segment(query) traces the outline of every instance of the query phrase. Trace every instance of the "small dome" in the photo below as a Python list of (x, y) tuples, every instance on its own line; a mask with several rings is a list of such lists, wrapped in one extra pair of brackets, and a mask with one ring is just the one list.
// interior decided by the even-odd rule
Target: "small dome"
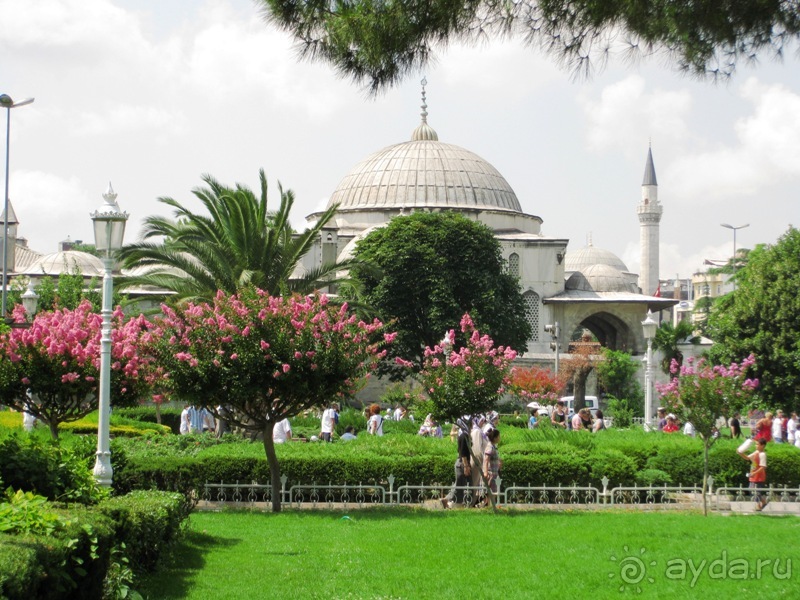
[(101, 259), (89, 253), (78, 251), (62, 251), (43, 256), (32, 263), (24, 272), (31, 275), (59, 275), (63, 273), (72, 273), (77, 272), (86, 277), (94, 277), (103, 276), (104, 272), (103, 263)]
[(593, 265), (580, 272), (575, 272), (568, 279), (566, 283), (566, 289), (571, 290), (602, 292), (625, 292), (638, 293), (636, 287), (628, 278), (625, 274), (608, 265)]
[(595, 247), (591, 243), (585, 247), (575, 251), (568, 251), (565, 258), (565, 268), (566, 272), (575, 271), (585, 272), (588, 267), (595, 265), (606, 265), (612, 267), (618, 271), (627, 272), (628, 268), (620, 258), (610, 251)]

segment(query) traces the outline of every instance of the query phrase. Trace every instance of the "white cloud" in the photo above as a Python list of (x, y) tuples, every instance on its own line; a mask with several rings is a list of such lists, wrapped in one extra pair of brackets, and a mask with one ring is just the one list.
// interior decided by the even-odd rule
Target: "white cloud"
[(108, 108), (102, 112), (83, 112), (77, 115), (73, 122), (74, 131), (75, 135), (110, 135), (115, 136), (128, 133), (139, 132), (143, 129), (152, 129), (157, 130), (163, 135), (165, 130), (179, 132), (184, 130), (185, 118), (181, 113), (166, 110), (156, 106), (139, 106), (120, 104)]
[[(75, 176), (64, 178), (54, 174), (37, 171), (13, 170), (10, 175), (9, 196), (20, 223), (20, 235), (29, 239), (29, 246), (41, 252), (56, 252), (56, 242), (70, 235), (74, 239), (83, 239), (89, 242), (92, 234), (89, 212), (101, 205), (102, 199), (99, 192), (94, 200), (86, 195), (84, 184)], [(54, 240), (51, 232), (59, 232), (58, 239)]]
[(753, 109), (750, 115), (740, 118), (732, 125), (737, 138), (735, 145), (717, 145), (711, 150), (684, 154), (667, 168), (666, 176), (672, 183), (676, 198), (685, 203), (704, 202), (722, 202), (731, 198), (755, 194), (766, 187), (800, 175), (800, 154), (797, 150), (797, 141), (800, 137), (800, 95), (792, 92), (782, 85), (765, 85), (751, 77), (739, 88), (739, 95), (752, 104)]
[(623, 149), (634, 148), (637, 156), (641, 153), (642, 139), (648, 137), (663, 140), (674, 140), (688, 137), (690, 133), (686, 120), (692, 108), (692, 99), (688, 90), (672, 91), (656, 88), (648, 91), (645, 79), (638, 75), (631, 75), (622, 80), (604, 87), (597, 98), (592, 98), (586, 93), (582, 93), (578, 98), (588, 122), (586, 136), (590, 148), (594, 150)]

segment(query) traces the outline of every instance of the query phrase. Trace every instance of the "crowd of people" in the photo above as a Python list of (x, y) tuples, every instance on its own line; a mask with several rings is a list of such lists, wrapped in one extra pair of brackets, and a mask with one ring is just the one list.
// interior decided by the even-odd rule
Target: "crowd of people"
[(457, 433), (458, 455), (454, 465), (455, 481), (448, 495), (440, 501), (445, 509), (460, 506), (480, 507), (489, 503), (489, 495), (497, 493), (497, 481), (502, 464), (497, 447), (500, 439), (499, 414), (493, 411), (489, 413), (472, 418), (466, 415), (457, 420), (453, 430)]
[(596, 409), (593, 414), (589, 408), (582, 408), (570, 416), (567, 412), (566, 402), (558, 401), (551, 412), (544, 408), (534, 406), (530, 410), (530, 414), (527, 425), (528, 429), (536, 429), (540, 427), (543, 420), (549, 421), (553, 426), (574, 431), (584, 430), (596, 432), (606, 429), (606, 424), (602, 410)]

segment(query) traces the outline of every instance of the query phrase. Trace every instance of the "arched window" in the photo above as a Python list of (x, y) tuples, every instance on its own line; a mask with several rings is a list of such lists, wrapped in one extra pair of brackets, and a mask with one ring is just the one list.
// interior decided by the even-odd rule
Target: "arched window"
[(539, 338), (540, 304), (541, 304), (539, 295), (533, 291), (528, 291), (523, 294), (523, 296), (525, 311), (525, 317), (531, 329), (531, 341), (538, 342)]
[(508, 273), (513, 276), (518, 278), (520, 275), (520, 256), (516, 253), (511, 253), (508, 259)]

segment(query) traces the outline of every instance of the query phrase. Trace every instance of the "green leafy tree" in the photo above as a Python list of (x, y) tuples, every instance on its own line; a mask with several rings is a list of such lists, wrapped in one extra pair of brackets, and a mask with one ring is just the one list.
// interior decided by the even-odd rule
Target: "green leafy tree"
[(347, 263), (326, 263), (297, 277), (292, 276), (302, 258), (311, 250), (322, 229), (334, 217), (335, 207), (327, 209), (312, 227), (299, 234), (293, 231), (290, 224), (290, 212), (294, 202), (294, 194), (279, 187), (280, 205), (275, 213), (268, 211), (268, 191), (265, 173), (260, 169), (260, 193), (257, 197), (249, 188), (239, 184), (232, 188), (221, 184), (209, 175), (202, 176), (207, 187), (194, 188), (193, 193), (204, 206), (208, 215), (194, 213), (172, 198), (162, 197), (159, 201), (175, 210), (175, 219), (156, 216), (149, 216), (144, 223), (141, 242), (125, 246), (120, 252), (119, 257), (125, 268), (140, 268), (142, 274), (127, 278), (120, 283), (120, 287), (147, 285), (171, 291), (177, 301), (210, 301), (220, 289), (231, 295), (243, 286), (252, 285), (275, 294), (308, 293), (335, 281), (336, 273), (346, 267)]
[[(87, 282), (80, 270), (76, 268), (73, 272), (61, 272), (56, 279), (47, 275), (38, 280), (35, 291), (38, 296), (37, 305), (37, 312), (45, 312), (62, 309), (74, 310), (85, 300), (89, 301), (94, 312), (101, 312), (102, 295), (99, 281), (94, 277)], [(12, 280), (8, 297), (9, 306), (14, 306), (22, 303), (22, 294), (27, 290), (28, 277), (24, 276)], [(115, 306), (126, 304), (125, 299), (115, 287), (111, 303)]]
[[(523, 352), (531, 332), (524, 315), (524, 304), (517, 280), (505, 271), (500, 245), (489, 228), (456, 213), (419, 213), (394, 218), (384, 227), (373, 231), (358, 243), (355, 252), (357, 262), (349, 272), (361, 291), (361, 300), (373, 308), (384, 321), (391, 321), (399, 336), (389, 349), (390, 356), (412, 361), (418, 371), (422, 366), (424, 348), (435, 346), (466, 312), (470, 314), (478, 327), (501, 345)], [(381, 372), (396, 378), (406, 375), (400, 370), (382, 365)]]
[(627, 352), (614, 350), (607, 348), (602, 348), (601, 353), (604, 359), (596, 364), (596, 370), (599, 384), (604, 392), (618, 399), (624, 399), (630, 401), (633, 406), (641, 404), (642, 398), (642, 391), (637, 378), (639, 367), (638, 362)]
[(271, 297), (264, 291), (248, 287), (233, 295), (219, 291), (211, 303), (187, 303), (174, 309), (162, 304), (163, 316), (156, 320), (150, 353), (157, 358), (161, 387), (181, 398), (192, 401), (215, 412), (220, 403), (232, 409), (225, 419), (244, 430), (261, 433), (270, 470), (273, 511), (280, 511), (280, 469), (272, 437), (275, 424), (338, 397), (350, 397), (360, 379), (370, 371), (384, 354), (380, 347), (394, 338), (393, 334), (383, 334), (381, 322), (365, 323), (357, 319), (345, 305), (336, 306), (329, 304), (326, 296)]
[(656, 2), (648, 0), (526, 0), (510, 3), (475, 0), (464, 1), (362, 0), (358, 3), (279, 0), (261, 0), (266, 19), (291, 33), (297, 41), (302, 55), (330, 63), (335, 70), (359, 83), (366, 83), (372, 92), (399, 83), (406, 75), (417, 72), (433, 58), (436, 50), (444, 50), (449, 44), (516, 37), (535, 49), (554, 55), (557, 61), (579, 73), (588, 73), (597, 61), (605, 62), (616, 40), (622, 40), (628, 55), (664, 53), (680, 68), (695, 74), (732, 75), (740, 58), (750, 62), (765, 52), (777, 55), (800, 34), (800, 12), (795, 2), (744, 0), (722, 4), (711, 0)]
[(666, 374), (670, 374), (671, 365), (673, 360), (677, 361), (678, 366), (682, 365), (684, 357), (679, 345), (685, 343), (698, 344), (700, 340), (694, 333), (694, 325), (688, 320), (682, 320), (675, 326), (669, 321), (663, 322), (660, 327), (656, 330), (656, 334), (653, 340), (653, 349), (662, 351), (661, 369)]
[(798, 392), (800, 384), (800, 293), (800, 231), (792, 226), (774, 245), (758, 245), (749, 253), (747, 262), (738, 272), (737, 290), (721, 298), (715, 303), (709, 316), (709, 335), (715, 341), (709, 355), (714, 362), (741, 360), (751, 353), (759, 357), (753, 373), (761, 380), (760, 396), (769, 406), (780, 406), (789, 410), (798, 408)]

